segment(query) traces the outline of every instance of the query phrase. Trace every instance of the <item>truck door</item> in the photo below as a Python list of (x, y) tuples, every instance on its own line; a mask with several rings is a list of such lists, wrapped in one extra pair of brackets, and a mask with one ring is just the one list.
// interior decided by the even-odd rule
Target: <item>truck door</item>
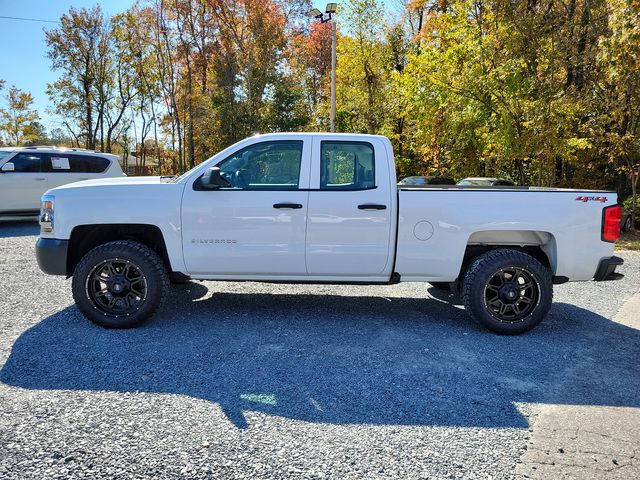
[(220, 168), (223, 185), (220, 189), (207, 191), (198, 190), (198, 180), (186, 185), (182, 203), (183, 250), (186, 267), (190, 274), (223, 275), (283, 275), (306, 276), (305, 257), (305, 242), (311, 138), (292, 135), (282, 139), (253, 143), (232, 153), (216, 165)]
[(311, 171), (311, 187), (309, 197), (306, 248), (306, 260), (308, 275), (347, 276), (372, 276), (390, 273), (394, 239), (391, 233), (393, 205), (388, 161), (384, 146), (375, 138), (365, 141), (346, 141), (338, 137), (314, 138)]

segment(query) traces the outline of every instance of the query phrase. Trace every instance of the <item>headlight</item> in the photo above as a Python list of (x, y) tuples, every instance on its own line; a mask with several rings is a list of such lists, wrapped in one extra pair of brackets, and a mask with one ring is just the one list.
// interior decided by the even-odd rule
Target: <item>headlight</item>
[(54, 229), (54, 197), (51, 195), (44, 195), (41, 199), (41, 207), (40, 212), (39, 221), (41, 228), (41, 232), (46, 233), (52, 233)]

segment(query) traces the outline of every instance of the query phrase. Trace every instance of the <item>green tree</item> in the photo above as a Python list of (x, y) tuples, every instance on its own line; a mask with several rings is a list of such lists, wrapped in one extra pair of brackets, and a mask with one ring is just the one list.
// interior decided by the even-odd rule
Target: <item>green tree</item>
[(0, 108), (0, 131), (3, 131), (7, 135), (9, 142), (15, 145), (20, 145), (26, 139), (34, 133), (31, 124), (39, 119), (38, 113), (32, 108), (33, 100), (33, 96), (28, 92), (23, 91), (12, 85), (5, 96), (6, 102), (5, 108)]

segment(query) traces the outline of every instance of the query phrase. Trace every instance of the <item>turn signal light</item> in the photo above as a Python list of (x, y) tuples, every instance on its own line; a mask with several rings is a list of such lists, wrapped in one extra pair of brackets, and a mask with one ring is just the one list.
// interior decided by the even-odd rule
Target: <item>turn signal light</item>
[(613, 206), (605, 207), (603, 210), (602, 225), (601, 240), (607, 242), (614, 242), (619, 239), (622, 214), (622, 209), (618, 204)]
[(51, 195), (47, 195), (42, 198), (41, 203), (41, 208), (40, 212), (39, 221), (41, 228), (41, 233), (53, 233), (54, 225), (54, 200)]

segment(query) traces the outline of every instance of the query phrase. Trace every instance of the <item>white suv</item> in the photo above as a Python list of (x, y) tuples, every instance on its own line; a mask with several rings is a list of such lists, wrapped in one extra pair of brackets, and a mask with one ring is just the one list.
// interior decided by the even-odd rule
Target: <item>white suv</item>
[(0, 147), (0, 215), (16, 215), (38, 213), (40, 206), (40, 197), (49, 189), (77, 181), (101, 178), (124, 176), (116, 155), (80, 149), (71, 149), (51, 147)]

